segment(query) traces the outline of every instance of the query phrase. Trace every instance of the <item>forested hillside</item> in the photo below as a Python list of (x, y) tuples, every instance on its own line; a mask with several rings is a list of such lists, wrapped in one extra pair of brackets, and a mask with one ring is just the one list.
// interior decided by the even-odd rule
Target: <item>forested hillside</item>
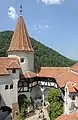
[[(47, 47), (39, 42), (32, 38), (31, 37), (31, 42), (34, 50), (35, 52), (35, 66), (39, 65), (40, 66), (48, 66), (46, 67), (51, 66), (70, 66), (74, 64), (76, 62), (74, 61), (69, 59), (63, 56), (54, 50), (48, 47)], [(9, 46), (13, 33), (12, 31), (3, 31), (5, 32), (0, 32), (0, 57), (8, 56), (7, 55), (7, 50)]]

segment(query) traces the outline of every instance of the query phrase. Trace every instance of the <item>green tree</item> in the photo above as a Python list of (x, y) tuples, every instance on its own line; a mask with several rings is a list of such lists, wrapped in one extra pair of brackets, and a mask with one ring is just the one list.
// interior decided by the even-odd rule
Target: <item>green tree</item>
[[(37, 65), (51, 67), (51, 66), (58, 67), (58, 66), (60, 67), (63, 66), (61, 67), (65, 66), (63, 67), (68, 66), (74, 65), (73, 64), (77, 61), (74, 61), (65, 57), (56, 51), (42, 44), (34, 39), (30, 37), (31, 42), (35, 53), (35, 64)], [(5, 32), (0, 32), (0, 57), (4, 57), (7, 56), (7, 51), (9, 47), (12, 37), (13, 33), (12, 31), (3, 31)]]
[(49, 101), (48, 112), (49, 112), (50, 120), (54, 120), (63, 113), (63, 101), (61, 97), (60, 90), (58, 89), (53, 88), (55, 89), (50, 90), (48, 94), (48, 103)]
[(20, 95), (19, 95), (18, 99), (19, 107), (19, 111), (18, 120), (24, 120), (25, 117), (27, 113), (28, 100), (26, 95), (22, 94)]
[(28, 102), (27, 96), (23, 94), (21, 94), (20, 96), (19, 94), (18, 101), (20, 110), (22, 106), (26, 106), (24, 107), (27, 108)]

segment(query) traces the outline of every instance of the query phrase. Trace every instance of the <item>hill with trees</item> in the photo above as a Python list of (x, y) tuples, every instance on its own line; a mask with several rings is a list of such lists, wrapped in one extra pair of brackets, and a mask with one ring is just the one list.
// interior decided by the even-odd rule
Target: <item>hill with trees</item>
[[(42, 44), (34, 39), (30, 37), (33, 48), (35, 52), (35, 66), (40, 66), (55, 67), (59, 67), (57, 66), (61, 67), (62, 65), (62, 67), (67, 66), (71, 66), (76, 62), (72, 60), (65, 57), (59, 53), (52, 49)], [(5, 32), (0, 32), (0, 57), (4, 57), (7, 56), (7, 50), (9, 46), (13, 33), (13, 31), (3, 31)]]

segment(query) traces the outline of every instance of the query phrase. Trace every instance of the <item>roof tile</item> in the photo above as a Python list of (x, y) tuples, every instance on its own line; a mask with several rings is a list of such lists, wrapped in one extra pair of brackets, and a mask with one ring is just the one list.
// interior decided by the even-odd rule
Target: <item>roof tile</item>
[(37, 76), (38, 75), (34, 72), (28, 71), (26, 72), (22, 74), (21, 73), (21, 78), (33, 78)]
[(78, 83), (78, 74), (73, 72), (69, 70), (66, 72), (64, 73), (66, 74), (62, 74), (60, 75), (55, 77), (56, 80), (58, 85), (61, 87), (64, 87), (66, 83), (70, 81), (71, 82)]
[(22, 16), (19, 16), (16, 26), (16, 28), (12, 38), (10, 46), (8, 50), (8, 52), (15, 51), (22, 51), (29, 52), (34, 51), (31, 44), (27, 30), (25, 25), (24, 20)]
[(51, 78), (59, 75), (65, 73), (68, 69), (68, 67), (41, 67), (41, 69), (39, 73), (38, 77), (50, 77), (48, 78), (52, 77)]
[(68, 114), (63, 114), (55, 119), (56, 120), (78, 120), (78, 112), (76, 112), (72, 113), (67, 115)]
[[(8, 67), (17, 68), (17, 65), (18, 65), (18, 67), (21, 67), (19, 66), (19, 60), (17, 58), (0, 57), (0, 76), (2, 76), (2, 75), (8, 75), (9, 73), (7, 69), (8, 69)], [(11, 66), (9, 66), (10, 64)], [(11, 62), (12, 62), (12, 63)], [(10, 63), (11, 63), (11, 64)]]

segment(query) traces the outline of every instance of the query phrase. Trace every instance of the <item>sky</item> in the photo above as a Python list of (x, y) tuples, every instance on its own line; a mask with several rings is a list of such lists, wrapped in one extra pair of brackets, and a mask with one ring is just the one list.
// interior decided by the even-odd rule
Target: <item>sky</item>
[(0, 3), (0, 31), (9, 30), (14, 30), (18, 16), (19, 16), (20, 7), (21, 3), (23, 7), (23, 14), (22, 12), (28, 31), (29, 35), (42, 43), (47, 46), (59, 52), (63, 55), (75, 60), (78, 60), (78, 0), (2, 0)]

